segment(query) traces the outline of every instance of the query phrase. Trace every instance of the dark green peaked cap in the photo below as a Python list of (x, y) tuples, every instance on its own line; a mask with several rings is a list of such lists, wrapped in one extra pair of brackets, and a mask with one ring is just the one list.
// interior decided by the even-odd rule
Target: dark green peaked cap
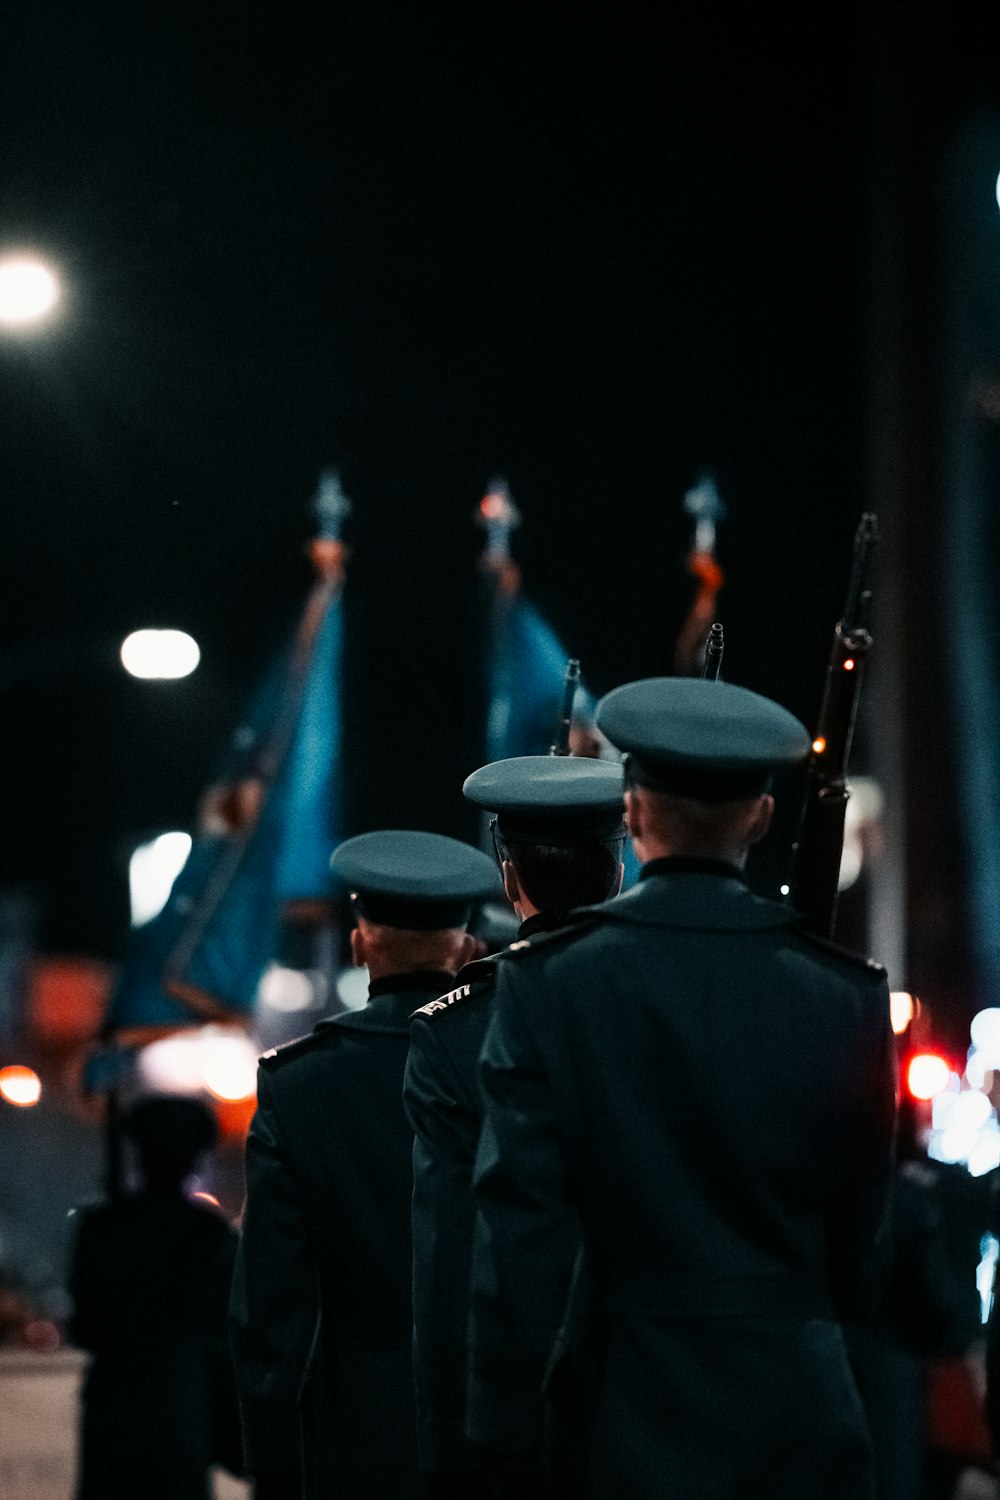
[(463, 784), (463, 794), (470, 802), (497, 815), (497, 829), (504, 839), (553, 844), (572, 844), (596, 839), (605, 840), (624, 836), (623, 770), (620, 762), (581, 757), (551, 755), (514, 757), (489, 763), (472, 773)]
[(330, 861), (331, 872), (349, 888), (357, 913), (376, 924), (414, 930), (430, 930), (466, 926), (476, 902), (502, 896), (502, 886), (494, 862), (485, 853), (461, 841), (433, 833), (408, 830), (378, 830), (353, 837), (338, 845)]
[(661, 677), (638, 680), (613, 689), (598, 702), (595, 713), (596, 723), (613, 745), (628, 755), (628, 777), (651, 788), (704, 801), (719, 802), (756, 796), (767, 790), (776, 770), (801, 763), (808, 755), (811, 742), (805, 726), (781, 705), (744, 687), (700, 678)]

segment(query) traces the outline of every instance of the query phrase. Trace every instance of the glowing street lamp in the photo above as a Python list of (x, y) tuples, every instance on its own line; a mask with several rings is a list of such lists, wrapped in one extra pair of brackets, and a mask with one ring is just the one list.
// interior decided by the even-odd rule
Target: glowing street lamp
[(130, 634), (122, 644), (120, 652), (122, 663), (128, 673), (136, 678), (169, 680), (186, 677), (196, 669), (200, 660), (200, 650), (194, 639), (184, 632), (170, 629), (141, 629)]
[(0, 259), (0, 324), (13, 329), (35, 324), (46, 318), (60, 300), (61, 290), (59, 281), (53, 270), (37, 257), (25, 255), (10, 255)]

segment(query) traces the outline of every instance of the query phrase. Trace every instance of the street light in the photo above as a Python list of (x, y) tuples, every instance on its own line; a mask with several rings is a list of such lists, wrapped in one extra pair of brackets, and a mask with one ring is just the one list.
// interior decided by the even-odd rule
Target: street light
[(131, 676), (148, 679), (177, 679), (185, 677), (195, 670), (200, 660), (200, 649), (192, 637), (182, 631), (165, 629), (141, 629), (130, 634), (122, 644), (120, 653), (122, 664)]
[(61, 287), (55, 272), (38, 257), (27, 255), (8, 255), (0, 260), (0, 324), (14, 330), (40, 322), (51, 312), (61, 298)]

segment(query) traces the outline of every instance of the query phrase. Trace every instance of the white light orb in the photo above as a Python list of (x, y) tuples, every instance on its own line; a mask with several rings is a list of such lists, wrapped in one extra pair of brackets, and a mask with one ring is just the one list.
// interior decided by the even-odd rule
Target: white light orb
[(987, 1073), (992, 1070), (992, 1066), (986, 1054), (976, 1049), (971, 1049), (968, 1058), (965, 1071), (965, 1080), (971, 1089), (984, 1089), (987, 1081)]
[(138, 846), (131, 856), (129, 867), (129, 881), (132, 927), (145, 925), (159, 914), (169, 898), (174, 882), (185, 864), (192, 846), (191, 836), (184, 832), (176, 831), (162, 834), (148, 843)]
[(996, 1169), (1000, 1164), (1000, 1135), (983, 1131), (980, 1135), (975, 1146), (969, 1154), (966, 1163), (968, 1172), (975, 1177), (981, 1176)]
[(957, 1095), (951, 1123), (965, 1125), (978, 1131), (993, 1118), (993, 1107), (984, 1093), (975, 1089), (967, 1089)]
[(166, 680), (179, 679), (190, 675), (198, 666), (200, 659), (200, 649), (192, 637), (184, 632), (170, 629), (141, 629), (130, 634), (122, 644), (120, 653), (122, 664), (129, 673), (137, 678)]
[(224, 1102), (237, 1102), (252, 1097), (256, 1090), (258, 1055), (257, 1050), (246, 1036), (202, 1033), (199, 1044), (202, 1084), (214, 1097)]
[(1000, 1049), (1000, 1008), (990, 1007), (979, 1012), (974, 1016), (970, 1024), (970, 1033), (972, 1044), (976, 1049), (989, 1054), (996, 1054)]
[(276, 1012), (288, 1014), (308, 1010), (316, 1004), (316, 995), (312, 980), (306, 972), (278, 965), (272, 965), (265, 972), (260, 982), (258, 996), (261, 1004)]
[(185, 1094), (199, 1094), (202, 1088), (202, 1072), (197, 1033), (165, 1038), (151, 1043), (139, 1053), (138, 1070), (143, 1082), (154, 1092)]
[(949, 1164), (956, 1164), (966, 1161), (978, 1144), (978, 1133), (975, 1129), (962, 1125), (952, 1125), (942, 1132), (937, 1142), (937, 1159)]
[(915, 1014), (915, 1005), (912, 995), (907, 992), (899, 991), (890, 992), (890, 1012), (891, 1024), (894, 1034), (899, 1035), (906, 1031)]
[(11, 256), (0, 260), (0, 324), (15, 328), (41, 321), (55, 307), (60, 297), (60, 285), (53, 271), (38, 259), (26, 256)]
[(342, 970), (336, 981), (337, 994), (341, 1004), (349, 1010), (357, 1010), (362, 1008), (368, 1001), (369, 977), (367, 966), (349, 967)]

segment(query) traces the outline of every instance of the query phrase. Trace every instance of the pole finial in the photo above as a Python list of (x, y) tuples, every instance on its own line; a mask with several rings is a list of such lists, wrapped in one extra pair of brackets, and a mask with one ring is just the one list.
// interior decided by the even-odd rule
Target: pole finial
[(718, 490), (713, 474), (706, 469), (700, 475), (695, 485), (684, 494), (684, 510), (695, 519), (694, 552), (710, 554), (714, 552), (717, 522), (725, 517), (726, 509)]
[(316, 522), (316, 531), (310, 545), (310, 554), (316, 571), (325, 579), (336, 579), (343, 575), (346, 550), (341, 539), (341, 533), (344, 522), (353, 508), (341, 485), (339, 471), (329, 468), (322, 470), (311, 508)]
[(510, 534), (520, 523), (521, 515), (513, 501), (506, 479), (494, 476), (490, 481), (476, 511), (476, 522), (486, 530), (487, 540), (485, 555), (486, 561), (501, 562), (510, 557)]

